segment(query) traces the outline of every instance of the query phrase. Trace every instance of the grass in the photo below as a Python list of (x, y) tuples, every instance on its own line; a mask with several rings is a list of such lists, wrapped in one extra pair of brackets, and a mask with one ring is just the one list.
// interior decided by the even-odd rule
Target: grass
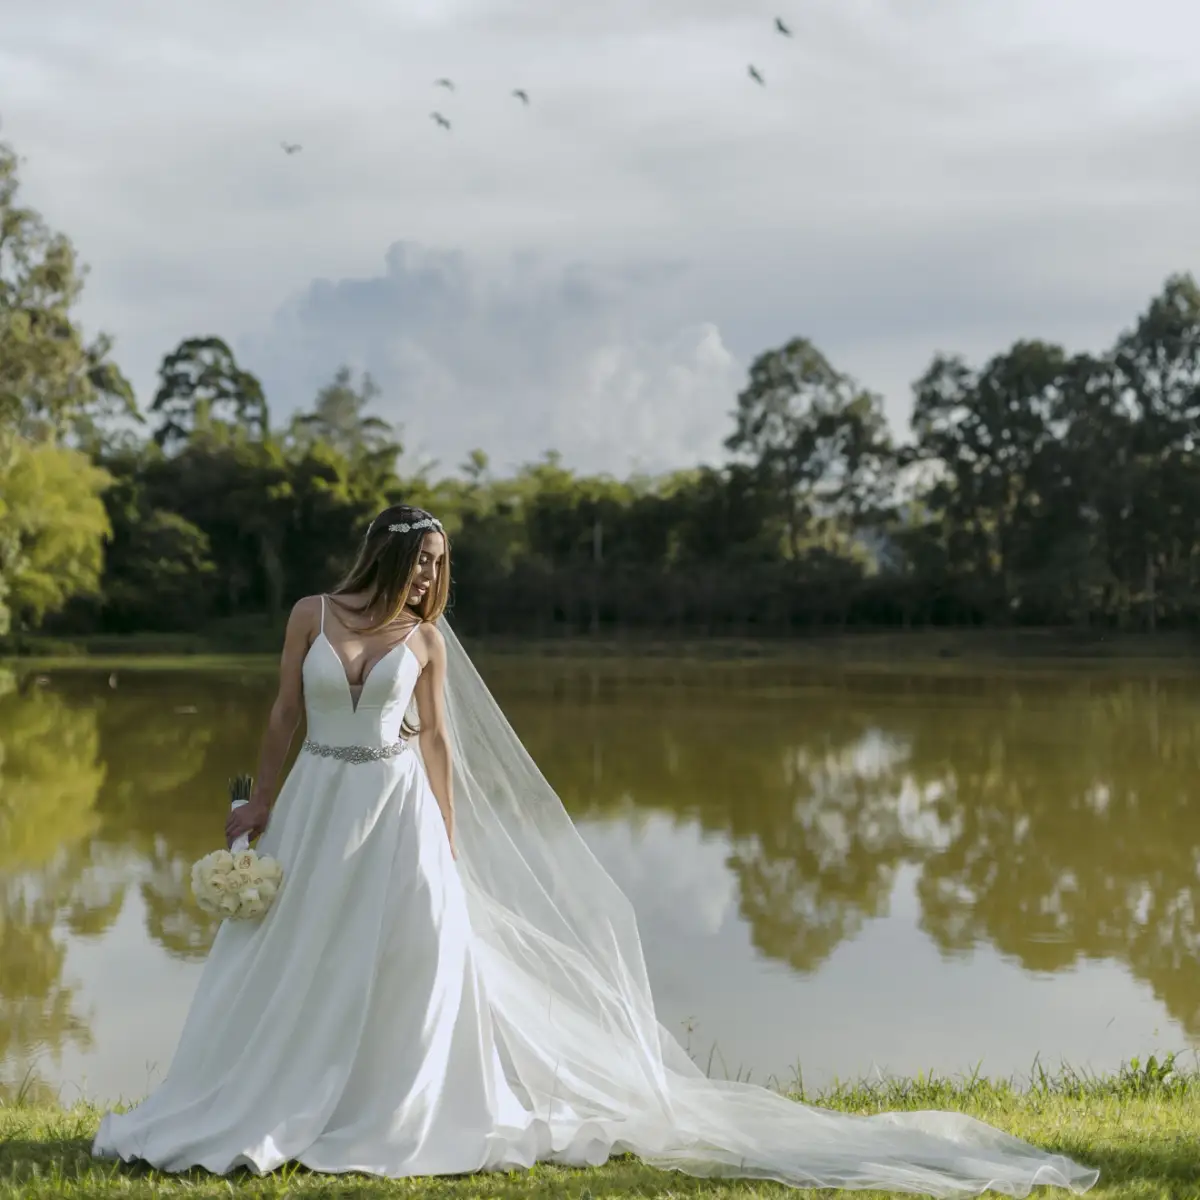
[[(956, 673), (973, 667), (1025, 675), (1048, 671), (1144, 671), (1157, 675), (1190, 676), (1200, 670), (1200, 639), (1185, 631), (1150, 634), (1093, 632), (1052, 629), (946, 629), (817, 631), (791, 637), (742, 637), (646, 631), (537, 637), (502, 635), (467, 639), (470, 653), (480, 659), (556, 660), (569, 667), (608, 672), (681, 670), (689, 666), (762, 669), (807, 667), (848, 671)], [(99, 635), (69, 639), (26, 635), (19, 644), (0, 638), (0, 664), (24, 672), (64, 669), (113, 670), (246, 669), (271, 672), (277, 668), (281, 632), (262, 625), (237, 629), (234, 637), (218, 626), (200, 634)]]
[[(959, 1110), (1101, 1170), (1101, 1180), (1089, 1196), (1135, 1200), (1200, 1197), (1200, 1072), (1184, 1072), (1169, 1055), (1164, 1061), (1132, 1062), (1110, 1077), (1095, 1077), (1065, 1069), (1052, 1077), (1036, 1066), (1028, 1082), (990, 1082), (977, 1076), (958, 1081), (933, 1076), (836, 1086), (819, 1095), (805, 1096), (801, 1087), (791, 1093), (814, 1104), (852, 1113), (926, 1109)], [(392, 1181), (356, 1176), (325, 1177), (292, 1166), (262, 1178), (243, 1172), (223, 1180), (200, 1172), (170, 1177), (142, 1167), (92, 1161), (89, 1148), (101, 1111), (87, 1104), (65, 1109), (28, 1104), (20, 1100), (0, 1107), (0, 1197), (193, 1197), (244, 1196), (249, 1198), (394, 1196), (420, 1200), (586, 1200), (637, 1198), (641, 1200), (782, 1200), (802, 1194), (775, 1184), (709, 1181), (654, 1170), (627, 1156), (599, 1168), (580, 1170), (541, 1166), (527, 1172)], [(878, 1197), (889, 1193), (824, 1193), (820, 1196)]]

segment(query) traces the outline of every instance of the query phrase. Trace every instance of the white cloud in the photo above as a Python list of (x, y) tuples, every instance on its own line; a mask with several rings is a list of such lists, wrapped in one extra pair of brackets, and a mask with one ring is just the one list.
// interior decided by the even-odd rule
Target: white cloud
[(246, 354), (275, 395), (309, 395), (334, 360), (368, 371), (386, 387), (379, 406), (387, 417), (402, 423), (410, 449), (439, 456), (446, 468), (458, 465), (473, 447), (485, 447), (497, 468), (508, 469), (554, 448), (582, 469), (625, 469), (633, 462), (650, 472), (717, 458), (741, 372), (713, 324), (676, 325), (649, 308), (656, 299), (673, 308), (681, 277), (671, 264), (625, 271), (551, 267), (525, 255), (491, 270), (458, 254), (435, 254), (401, 244), (390, 249), (383, 274), (366, 279), (316, 283), (277, 317), (267, 335), (247, 341)]
[[(141, 393), (150, 394), (157, 358), (183, 336), (214, 331), (263, 355), (247, 364), (277, 380), (276, 412), (301, 404), (349, 351), (397, 366), (379, 378), (409, 430), (449, 462), (476, 430), (497, 430), (496, 457), (532, 458), (554, 441), (580, 465), (666, 464), (715, 444), (750, 356), (799, 332), (814, 337), (836, 362), (885, 394), (894, 420), (906, 419), (909, 384), (937, 348), (984, 356), (1027, 334), (1101, 346), (1132, 318), (1170, 271), (1197, 265), (1200, 229), (1192, 216), (1200, 183), (1200, 83), (1193, 66), (1200, 10), (1182, 0), (1009, 0), (1003, 7), (952, 0), (618, 0), (605, 6), (574, 0), (467, 0), (411, 3), (299, 0), (282, 16), (274, 0), (213, 0), (202, 7), (131, 0), (39, 6), (0, 0), (0, 117), (26, 159), (27, 198), (74, 238), (93, 270), (83, 309), (90, 324), (110, 329)], [(410, 280), (401, 287), (385, 255), (400, 242), (414, 263), (458, 263), (449, 309), (441, 310)], [(588, 311), (549, 312), (554, 287), (581, 272), (606, 295)], [(340, 324), (351, 311), (372, 331), (369, 341)], [(436, 103), (455, 123), (448, 135), (428, 119)], [(796, 33), (786, 40), (770, 28), (777, 7)], [(765, 90), (745, 76), (748, 61), (764, 69)], [(452, 96), (431, 86), (443, 74), (459, 84)], [(508, 94), (517, 85), (531, 92), (528, 110)], [(637, 263), (676, 265), (636, 278)], [(411, 306), (397, 327), (396, 288)], [(284, 156), (282, 139), (302, 142), (302, 154)], [(317, 303), (319, 278), (337, 299)], [(510, 328), (502, 306), (524, 315)]]

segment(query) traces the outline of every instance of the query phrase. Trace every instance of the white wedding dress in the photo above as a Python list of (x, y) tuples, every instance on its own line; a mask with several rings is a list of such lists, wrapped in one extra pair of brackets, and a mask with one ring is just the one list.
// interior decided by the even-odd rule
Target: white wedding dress
[[(774, 1179), (800, 1187), (874, 1187), (945, 1196), (976, 1194), (990, 1187), (1018, 1197), (1040, 1183), (1086, 1191), (1098, 1173), (961, 1115), (929, 1112), (863, 1118), (803, 1106), (764, 1088), (705, 1078), (655, 1018), (628, 903), (590, 855), (443, 622), (458, 690), (449, 700), (456, 753), (457, 863), (416, 748), (393, 753), (421, 668), (410, 647), (398, 644), (368, 672), (357, 700), (323, 622), (302, 666), (309, 739), (285, 781), (258, 849), (279, 859), (286, 875), (273, 905), (262, 921), (225, 922), (216, 936), (165, 1082), (136, 1108), (104, 1116), (92, 1149), (97, 1156), (143, 1161), (163, 1170), (270, 1171), (292, 1160), (320, 1172), (358, 1172), (395, 1177), (526, 1167), (539, 1160), (593, 1166), (628, 1150), (655, 1165), (696, 1174)], [(356, 746), (358, 761), (332, 755)]]

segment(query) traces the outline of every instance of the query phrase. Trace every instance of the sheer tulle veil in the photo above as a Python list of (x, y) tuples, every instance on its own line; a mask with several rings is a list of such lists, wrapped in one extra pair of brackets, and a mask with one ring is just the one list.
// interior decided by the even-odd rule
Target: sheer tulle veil
[[(1030, 1145), (962, 1114), (928, 1112), (860, 1117), (806, 1106), (764, 1087), (706, 1077), (655, 1015), (638, 929), (630, 902), (599, 864), (498, 706), (445, 618), (438, 622), (448, 650), (446, 701), (454, 759), (454, 793), (458, 855), (500, 1051), (513, 1086), (538, 1119), (542, 1158), (601, 1162), (611, 1153), (631, 1152), (652, 1165), (696, 1175), (767, 1179), (802, 1188), (877, 1188), (940, 1196), (973, 1195), (988, 1189), (1023, 1197), (1037, 1184), (1084, 1191), (1096, 1181), (1098, 1172)], [(819, 1037), (797, 1012), (795, 1038)]]

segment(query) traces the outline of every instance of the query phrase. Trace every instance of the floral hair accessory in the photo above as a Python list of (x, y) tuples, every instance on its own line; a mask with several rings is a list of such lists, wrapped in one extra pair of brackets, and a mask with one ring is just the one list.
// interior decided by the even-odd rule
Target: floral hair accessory
[(405, 533), (416, 530), (431, 528), (441, 531), (443, 526), (438, 519), (431, 516), (412, 523), (404, 522), (391, 524), (387, 527), (389, 532)]

